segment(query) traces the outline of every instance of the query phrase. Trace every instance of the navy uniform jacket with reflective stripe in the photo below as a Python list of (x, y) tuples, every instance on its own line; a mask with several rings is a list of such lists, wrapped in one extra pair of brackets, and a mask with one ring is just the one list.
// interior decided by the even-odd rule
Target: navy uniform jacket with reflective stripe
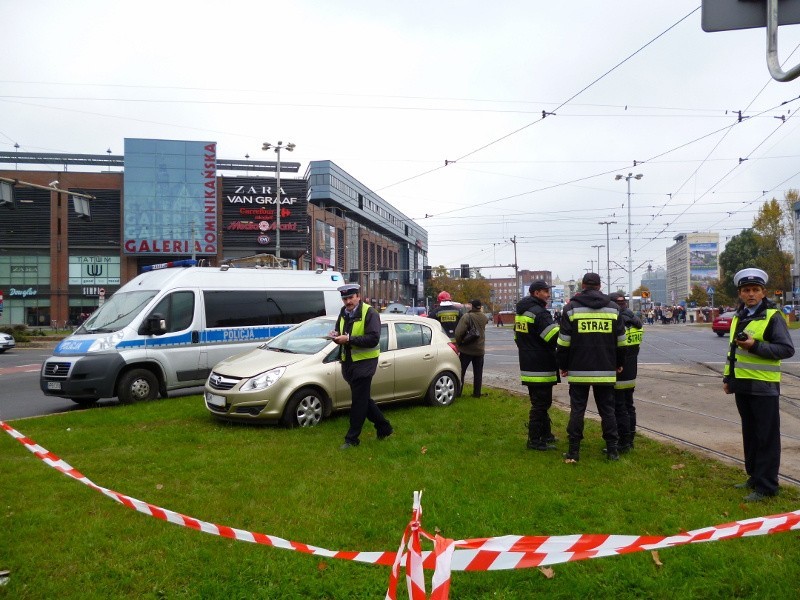
[(559, 368), (569, 372), (568, 381), (572, 384), (595, 384), (616, 385), (616, 369), (623, 366), (626, 352), (626, 333), (625, 326), (616, 303), (598, 290), (586, 289), (574, 296), (563, 308), (557, 347), (557, 360)]
[[(623, 370), (617, 377), (617, 382), (631, 382), (635, 385), (638, 369), (638, 358), (642, 336), (642, 322), (629, 308), (625, 308), (620, 313), (626, 328), (627, 337), (626, 354)], [(634, 387), (626, 384), (618, 387)]]
[(521, 382), (526, 385), (553, 385), (560, 380), (555, 355), (555, 350), (559, 329), (558, 324), (554, 323), (551, 313), (547, 310), (544, 302), (533, 296), (527, 296), (516, 305), (515, 332), (515, 342), (518, 348)]

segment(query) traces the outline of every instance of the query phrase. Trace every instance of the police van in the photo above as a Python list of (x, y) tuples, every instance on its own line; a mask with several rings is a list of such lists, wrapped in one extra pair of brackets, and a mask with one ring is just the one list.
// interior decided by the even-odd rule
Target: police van
[(72, 334), (57, 345), (53, 355), (44, 362), (40, 375), (40, 388), (47, 395), (68, 398), (79, 404), (90, 404), (101, 398), (118, 397), (121, 403), (166, 396), (168, 391), (203, 385), (213, 366), (223, 359), (253, 348), (295, 324), (313, 317), (338, 313), (342, 304), (337, 288), (344, 283), (341, 273), (330, 271), (306, 271), (273, 269), (190, 266), (149, 271), (139, 275), (123, 286)]

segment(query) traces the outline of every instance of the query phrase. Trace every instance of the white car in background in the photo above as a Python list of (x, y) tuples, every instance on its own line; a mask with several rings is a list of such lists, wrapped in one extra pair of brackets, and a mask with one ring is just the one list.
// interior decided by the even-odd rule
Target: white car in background
[[(279, 422), (290, 427), (306, 427), (315, 425), (334, 411), (348, 409), (351, 403), (351, 390), (342, 377), (338, 346), (328, 339), (329, 332), (335, 329), (336, 317), (326, 316), (308, 320), (295, 326), (252, 351), (223, 360), (214, 367), (205, 385), (205, 405), (211, 414), (221, 419), (243, 422)], [(372, 398), (378, 403), (416, 399), (424, 399), (433, 406), (449, 406), (459, 394), (461, 388), (459, 356), (456, 349), (437, 322), (412, 315), (381, 313), (380, 361), (371, 386)]]
[(0, 333), (0, 354), (7, 350), (15, 347), (15, 340), (13, 336), (9, 334), (5, 333)]

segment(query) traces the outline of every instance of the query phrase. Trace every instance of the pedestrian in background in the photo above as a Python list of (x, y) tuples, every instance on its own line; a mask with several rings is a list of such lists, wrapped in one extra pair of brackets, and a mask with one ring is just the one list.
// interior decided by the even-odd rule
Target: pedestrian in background
[(614, 405), (614, 388), (617, 374), (622, 371), (625, 355), (626, 334), (624, 324), (616, 304), (600, 291), (601, 279), (597, 273), (586, 273), (582, 280), (582, 291), (575, 295), (563, 308), (557, 345), (557, 360), (561, 373), (569, 381), (570, 415), (567, 430), (569, 442), (569, 451), (563, 455), (565, 462), (578, 462), (584, 427), (584, 417), (591, 388), (601, 419), (602, 434), (606, 444), (606, 455), (609, 460), (618, 460), (618, 436)]
[(536, 280), (529, 286), (529, 295), (516, 304), (515, 329), (514, 339), (518, 349), (521, 381), (528, 389), (531, 406), (529, 414), (527, 448), (534, 450), (552, 450), (556, 448), (548, 411), (552, 405), (553, 387), (559, 380), (555, 351), (559, 328), (550, 312), (546, 307), (551, 297), (551, 286), (542, 280)]
[[(482, 379), (485, 349), (485, 330), (488, 320), (482, 311), (482, 304), (479, 299), (475, 299), (470, 302), (472, 308), (459, 320), (454, 333), (455, 342), (458, 348), (461, 367), (462, 383), (463, 387), (468, 366), (472, 364), (474, 381), (472, 397), (482, 397)], [(478, 337), (470, 340), (467, 333), (474, 331)]]
[(435, 319), (440, 322), (445, 331), (453, 342), (455, 338), (455, 332), (458, 322), (465, 312), (461, 307), (456, 305), (452, 302), (451, 295), (446, 291), (441, 291), (438, 295), (437, 299), (439, 303), (430, 313), (427, 317)]
[(779, 402), (781, 374), (781, 360), (794, 356), (794, 348), (785, 319), (773, 303), (765, 298), (768, 273), (756, 268), (748, 268), (735, 273), (734, 280), (741, 302), (731, 323), (729, 350), (723, 378), (723, 389), (726, 394), (735, 394), (736, 405), (741, 418), (743, 443), (747, 480), (734, 486), (739, 489), (751, 489), (750, 493), (743, 498), (747, 502), (756, 502), (777, 494), (781, 450)]
[(615, 413), (619, 437), (618, 448), (619, 453), (625, 453), (633, 449), (636, 423), (636, 412), (633, 398), (638, 370), (638, 357), (643, 334), (643, 326), (641, 320), (630, 309), (627, 305), (624, 294), (614, 292), (608, 296), (618, 305), (626, 331), (626, 339), (625, 358), (623, 369), (617, 376), (614, 390), (615, 398)]
[(338, 288), (344, 304), (337, 320), (337, 329), (331, 333), (331, 338), (340, 348), (340, 358), (343, 377), (350, 387), (352, 400), (350, 412), (350, 425), (340, 449), (344, 450), (359, 445), (359, 439), (365, 420), (369, 419), (375, 426), (378, 439), (385, 439), (393, 433), (393, 428), (371, 397), (371, 383), (377, 367), (380, 350), (380, 336), (381, 324), (378, 312), (360, 299), (360, 286), (356, 284), (349, 284)]

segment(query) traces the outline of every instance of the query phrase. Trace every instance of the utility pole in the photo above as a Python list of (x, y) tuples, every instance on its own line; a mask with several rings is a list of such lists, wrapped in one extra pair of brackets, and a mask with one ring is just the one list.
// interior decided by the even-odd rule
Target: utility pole
[(517, 250), (517, 245), (516, 235), (509, 240), (513, 244), (514, 248), (514, 260), (515, 284), (515, 296), (517, 303), (519, 300), (519, 278), (518, 273)]

